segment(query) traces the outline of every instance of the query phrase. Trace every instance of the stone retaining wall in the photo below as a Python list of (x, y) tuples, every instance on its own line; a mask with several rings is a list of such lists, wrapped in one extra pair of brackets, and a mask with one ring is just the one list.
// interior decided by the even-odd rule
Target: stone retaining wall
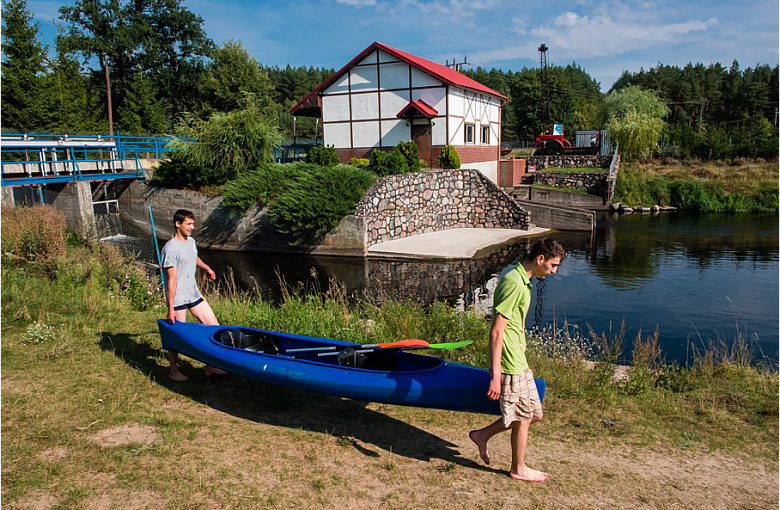
[(389, 176), (378, 179), (357, 206), (356, 215), (365, 219), (366, 229), (366, 248), (378, 243), (424, 233), (459, 228), (504, 228), (528, 230), (530, 226), (530, 214), (519, 206), (505, 193), (479, 171), (466, 169), (423, 172)]
[(608, 169), (612, 159), (611, 155), (604, 156), (596, 155), (560, 155), (556, 156), (533, 156), (525, 158), (528, 166), (535, 166), (537, 171), (543, 170), (550, 167), (561, 168), (571, 168), (596, 167)]
[(586, 191), (590, 194), (606, 197), (608, 190), (608, 172), (541, 172), (537, 171), (534, 176), (534, 183), (566, 189), (575, 190), (582, 190)]

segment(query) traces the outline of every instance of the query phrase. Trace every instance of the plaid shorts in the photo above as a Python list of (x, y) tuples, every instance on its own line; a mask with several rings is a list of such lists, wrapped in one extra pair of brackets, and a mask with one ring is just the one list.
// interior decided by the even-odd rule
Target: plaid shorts
[(531, 369), (527, 369), (521, 374), (501, 374), (501, 392), (499, 400), (504, 426), (509, 427), (514, 421), (524, 421), (543, 417), (542, 406)]

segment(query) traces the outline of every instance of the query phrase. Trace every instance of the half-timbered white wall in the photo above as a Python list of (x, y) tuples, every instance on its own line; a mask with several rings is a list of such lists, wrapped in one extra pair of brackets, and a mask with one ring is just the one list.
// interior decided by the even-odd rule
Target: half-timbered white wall
[(340, 148), (393, 147), (400, 141), (408, 141), (411, 137), (411, 126), (409, 121), (395, 117), (410, 101), (421, 100), (438, 111), (439, 117), (433, 118), (432, 145), (445, 145), (447, 140), (447, 87), (439, 80), (381, 50), (374, 50), (340, 79), (322, 91), (323, 134), (325, 143)]
[[(379, 49), (375, 49), (354, 66), (343, 76), (322, 91), (322, 113), (324, 142), (338, 149), (349, 150), (343, 157), (355, 157), (347, 154), (357, 154), (361, 157), (373, 148), (389, 148), (411, 139), (412, 124), (428, 124), (427, 118), (398, 119), (396, 115), (412, 101), (421, 100), (436, 110), (438, 115), (432, 118), (431, 144), (433, 148), (451, 144), (461, 153), (464, 168), (476, 169), (496, 183), (498, 172), (498, 147), (500, 143), (500, 98), (487, 94), (447, 85), (429, 74)], [(467, 124), (475, 126), (473, 140), (467, 143), (465, 139), (465, 128)], [(490, 128), (488, 143), (482, 142), (482, 127)], [(432, 154), (434, 161), (438, 154)]]
[[(456, 146), (485, 146), (498, 146), (500, 142), (500, 100), (496, 97), (451, 86), (449, 94), (449, 109), (450, 115), (448, 116), (449, 134), (448, 144)], [(474, 141), (467, 143), (465, 137), (465, 124), (474, 125)], [(481, 138), (481, 128), (486, 126), (490, 128), (490, 134), (488, 144), (483, 144)]]

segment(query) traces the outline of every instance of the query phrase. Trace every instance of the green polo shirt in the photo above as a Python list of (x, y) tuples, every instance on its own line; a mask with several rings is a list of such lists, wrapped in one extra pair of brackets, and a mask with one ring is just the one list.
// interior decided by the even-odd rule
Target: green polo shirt
[(519, 264), (501, 279), (495, 291), (493, 311), (494, 317), (497, 312), (509, 320), (504, 333), (504, 340), (501, 358), (501, 372), (505, 374), (519, 374), (529, 368), (525, 355), (526, 348), (525, 321), (530, 304), (532, 284), (521, 263)]

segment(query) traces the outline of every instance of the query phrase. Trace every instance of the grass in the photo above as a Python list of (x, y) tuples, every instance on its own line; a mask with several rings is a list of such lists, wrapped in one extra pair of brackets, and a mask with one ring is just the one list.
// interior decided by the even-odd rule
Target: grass
[[(155, 324), (165, 308), (140, 309), (130, 296), (108, 283), (108, 269), (77, 273), (47, 273), (47, 265), (25, 264), (18, 267), (2, 261), (2, 357), (2, 502), (10, 508), (49, 504), (53, 508), (318, 508), (383, 506), (393, 508), (599, 507), (603, 506), (696, 507), (704, 500), (719, 508), (777, 506), (778, 376), (775, 366), (757, 366), (743, 338), (699, 348), (692, 367), (666, 366), (653, 334), (635, 338), (635, 367), (628, 380), (614, 381), (611, 362), (625, 339), (618, 334), (583, 338), (564, 328), (529, 332), (529, 360), (537, 376), (548, 381), (544, 420), (533, 427), (529, 462), (553, 474), (545, 485), (520, 485), (505, 476), (509, 461), (508, 434), (491, 442), (493, 465), (485, 468), (465, 433), (494, 420), (488, 416), (366, 403), (303, 392), (230, 375), (219, 381), (208, 380), (200, 363), (185, 358), (180, 369), (192, 379), (182, 384), (167, 379), (168, 365)], [(278, 307), (234, 290), (210, 288), (207, 296), (221, 322), (371, 343), (418, 337), (434, 342), (475, 340), (468, 348), (437, 353), (451, 360), (485, 367), (488, 322), (476, 313), (458, 313), (443, 303), (424, 308), (412, 303), (389, 302), (379, 308), (373, 302), (346, 295), (342, 286), (333, 281), (329, 288), (289, 290)], [(125, 426), (154, 433), (129, 442), (99, 443), (100, 435)], [(70, 248), (61, 263), (84, 261), (86, 248)], [(582, 359), (596, 360), (597, 370), (585, 369)]]

